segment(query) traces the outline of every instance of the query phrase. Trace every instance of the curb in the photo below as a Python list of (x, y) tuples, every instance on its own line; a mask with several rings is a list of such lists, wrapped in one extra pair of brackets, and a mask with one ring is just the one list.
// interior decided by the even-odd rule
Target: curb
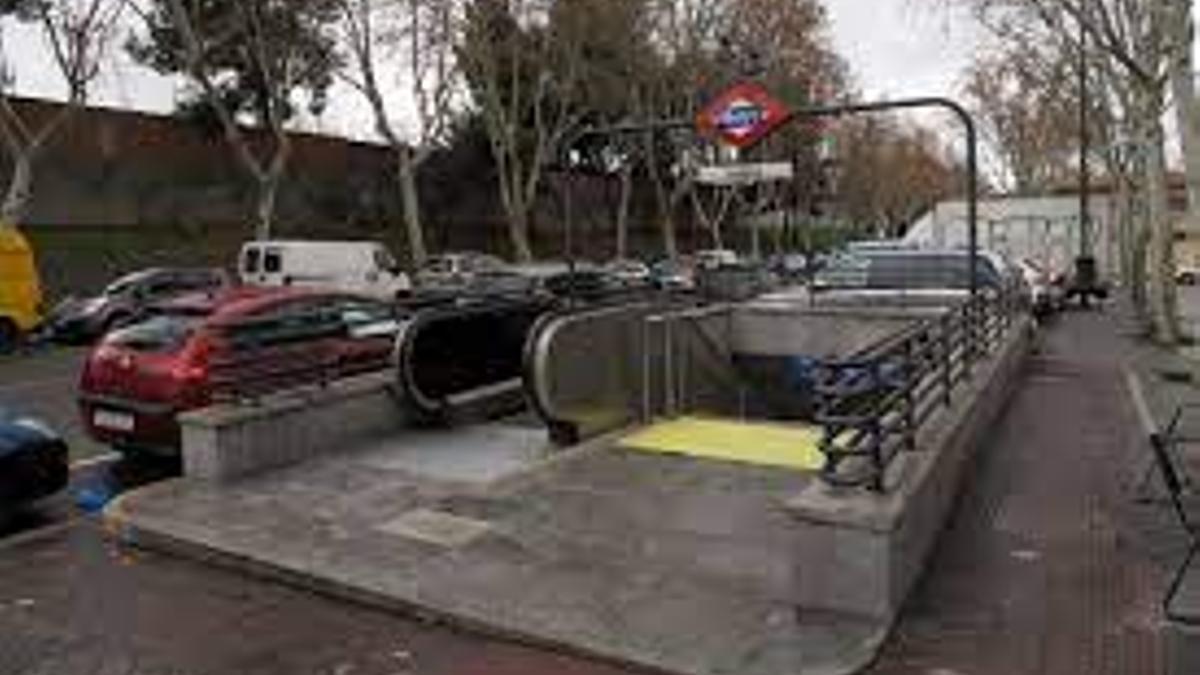
[(91, 468), (104, 464), (117, 462), (122, 458), (121, 454), (116, 452), (110, 452), (93, 457), (77, 460), (70, 463), (69, 468), (72, 473)]
[(1154, 416), (1146, 399), (1144, 386), (1141, 377), (1130, 366), (1126, 365), (1123, 368), (1127, 392), (1134, 406), (1138, 419), (1139, 424), (1147, 438), (1154, 438), (1159, 432)]

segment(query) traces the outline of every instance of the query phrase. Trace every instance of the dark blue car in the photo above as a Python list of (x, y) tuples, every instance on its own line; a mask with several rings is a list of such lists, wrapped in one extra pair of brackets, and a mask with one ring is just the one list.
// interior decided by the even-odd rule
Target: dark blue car
[(65, 442), (45, 424), (37, 420), (0, 407), (0, 516), (57, 492), (66, 486), (69, 479), (68, 448)]

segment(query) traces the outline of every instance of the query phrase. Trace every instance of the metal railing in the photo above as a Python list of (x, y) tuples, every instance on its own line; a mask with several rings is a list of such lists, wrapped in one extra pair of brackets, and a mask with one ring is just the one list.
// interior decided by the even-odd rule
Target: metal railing
[(863, 487), (876, 492), (885, 492), (887, 469), (901, 452), (917, 450), (917, 433), (937, 411), (951, 405), (960, 386), (969, 380), (976, 365), (999, 347), (1012, 325), (1016, 307), (1008, 297), (979, 297), (973, 301), (966, 301), (938, 317), (925, 320), (867, 353), (852, 359), (823, 362), (816, 367), (815, 390), (817, 405), (816, 422), (822, 426), (820, 449), (827, 459), (820, 476), (829, 484), (841, 487)]
[[(642, 351), (641, 417), (644, 423), (655, 417), (654, 387), (652, 383), (653, 355), (659, 355), (661, 387), (660, 413), (667, 416), (674, 416), (690, 410), (693, 383), (689, 379), (690, 367), (699, 365), (717, 379), (741, 392), (745, 384), (740, 382), (732, 368), (732, 353), (704, 329), (701, 322), (717, 317), (726, 317), (731, 309), (727, 304), (716, 304), (681, 308), (646, 317), (642, 323)], [(697, 358), (692, 352), (696, 347), (703, 355), (726, 365), (725, 369), (715, 369), (704, 359)]]
[[(257, 318), (209, 327), (211, 355), (207, 367), (212, 400), (219, 402), (253, 402), (267, 395), (309, 387), (324, 388), (336, 380), (386, 369), (391, 366), (392, 335), (352, 338), (353, 328), (345, 323), (339, 312), (313, 311), (277, 317)], [(350, 342), (358, 342), (356, 348), (347, 348)]]

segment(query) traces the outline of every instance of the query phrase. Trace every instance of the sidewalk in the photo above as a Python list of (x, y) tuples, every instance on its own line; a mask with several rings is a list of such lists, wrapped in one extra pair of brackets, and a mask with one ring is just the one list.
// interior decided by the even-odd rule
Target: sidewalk
[[(1033, 675), (1150, 675), (1163, 672), (1163, 631), (1158, 604), (1172, 566), (1187, 546), (1162, 505), (1135, 503), (1133, 489), (1147, 452), (1124, 385), (1123, 365), (1129, 363), (1144, 371), (1181, 365), (1171, 357), (1140, 347), (1125, 333), (1119, 313), (1069, 313), (1044, 331), (1042, 350), (1031, 361), (1026, 381), (993, 435), (992, 447), (980, 451), (974, 482), (966, 487), (959, 516), (949, 527), (922, 584), (910, 601), (878, 664), (869, 672), (879, 675)], [(1187, 394), (1177, 387), (1153, 386), (1155, 409)]]

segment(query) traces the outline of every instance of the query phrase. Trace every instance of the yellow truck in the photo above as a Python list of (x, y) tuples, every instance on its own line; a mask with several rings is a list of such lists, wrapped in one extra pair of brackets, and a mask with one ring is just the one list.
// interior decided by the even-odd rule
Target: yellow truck
[(17, 228), (0, 224), (0, 353), (10, 350), (18, 343), (22, 336), (35, 328), (41, 322), (42, 293), (32, 248)]

